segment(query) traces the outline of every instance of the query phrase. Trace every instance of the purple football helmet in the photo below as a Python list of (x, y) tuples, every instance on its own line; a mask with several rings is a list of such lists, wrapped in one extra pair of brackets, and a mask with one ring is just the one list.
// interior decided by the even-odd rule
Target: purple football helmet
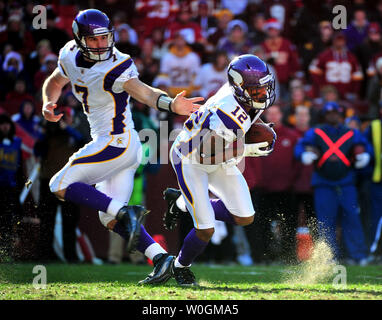
[(250, 54), (246, 54), (237, 57), (231, 61), (227, 69), (229, 83), (235, 97), (241, 104), (258, 110), (265, 109), (272, 105), (274, 102), (276, 97), (275, 92), (275, 80), (266, 63), (256, 56)]
[[(112, 26), (111, 22), (105, 13), (95, 9), (87, 9), (89, 10), (80, 11), (73, 21), (72, 28), (74, 38), (84, 56), (89, 59), (95, 61), (102, 61), (107, 60), (111, 57), (114, 45), (114, 29)], [(108, 43), (107, 47), (97, 48), (90, 48), (87, 44), (85, 38), (91, 36), (100, 36), (103, 35), (107, 35), (108, 39)]]

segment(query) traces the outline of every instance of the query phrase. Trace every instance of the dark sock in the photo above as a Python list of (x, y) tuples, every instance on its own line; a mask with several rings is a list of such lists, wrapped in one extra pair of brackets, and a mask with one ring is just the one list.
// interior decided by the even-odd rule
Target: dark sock
[[(143, 225), (141, 225), (140, 238), (139, 236), (138, 244), (136, 249), (142, 253), (144, 254), (146, 250), (151, 244), (155, 243), (155, 240), (148, 234)], [(120, 235), (123, 239), (128, 240), (127, 234), (124, 227), (123, 227), (121, 222), (119, 220), (115, 225), (113, 229), (114, 232)]]
[(183, 245), (179, 253), (178, 258), (179, 263), (183, 265), (183, 266), (187, 266), (191, 264), (197, 256), (201, 254), (205, 249), (208, 243), (208, 242), (203, 241), (196, 236), (196, 232), (194, 228), (189, 232), (189, 233), (184, 240)]
[(107, 209), (112, 199), (103, 193), (99, 191), (92, 186), (81, 182), (77, 182), (69, 185), (66, 190), (65, 195), (65, 200), (73, 202), (79, 205), (81, 205), (98, 210), (98, 211), (107, 212)]

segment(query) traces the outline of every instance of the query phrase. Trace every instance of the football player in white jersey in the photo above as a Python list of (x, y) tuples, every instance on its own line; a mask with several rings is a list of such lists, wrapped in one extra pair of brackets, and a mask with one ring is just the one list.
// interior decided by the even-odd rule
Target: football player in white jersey
[[(246, 144), (242, 139), (253, 123), (262, 121), (259, 117), (263, 110), (271, 106), (275, 99), (275, 80), (266, 63), (256, 56), (247, 54), (238, 57), (231, 61), (228, 67), (228, 82), (197, 111), (192, 114), (184, 124), (184, 128), (177, 137), (170, 151), (170, 157), (172, 165), (177, 177), (180, 190), (169, 188), (165, 190), (164, 197), (168, 203), (168, 208), (164, 217), (165, 227), (170, 230), (174, 228), (179, 217), (183, 213), (188, 211), (191, 215), (194, 223), (194, 227), (184, 240), (183, 245), (173, 264), (172, 271), (175, 279), (179, 285), (186, 286), (198, 285), (190, 268), (191, 264), (197, 256), (203, 252), (214, 232), (214, 224), (216, 219), (232, 224), (244, 226), (253, 222), (255, 212), (253, 206), (248, 186), (242, 174), (236, 165), (244, 156), (266, 156), (273, 151), (273, 146), (276, 139), (275, 131), (272, 146), (265, 142)], [(210, 190), (219, 199), (209, 199)]]
[(58, 122), (63, 114), (55, 114), (54, 109), (64, 86), (70, 82), (74, 95), (82, 102), (83, 110), (87, 116), (91, 130), (92, 141), (71, 156), (68, 162), (50, 181), (50, 189), (60, 200), (69, 201), (98, 210), (100, 219), (103, 225), (122, 236), (127, 242), (127, 251), (137, 249), (154, 262), (154, 271), (142, 283), (159, 283), (167, 281), (170, 276), (169, 267), (174, 257), (169, 255), (146, 231), (142, 224), (145, 215), (148, 211), (143, 206), (127, 206), (132, 191), (134, 174), (141, 161), (142, 152), (139, 138), (134, 126), (129, 106), (130, 96), (151, 107), (187, 116), (199, 108), (196, 103), (204, 98), (186, 99), (184, 91), (172, 99), (163, 91), (150, 87), (139, 80), (137, 70), (129, 55), (119, 52), (114, 45), (114, 30), (108, 17), (101, 10), (89, 9), (78, 13), (72, 24), (74, 40), (68, 42), (61, 50), (59, 55), (58, 66), (51, 76), (46, 79), (43, 86), (43, 115), (47, 121)]

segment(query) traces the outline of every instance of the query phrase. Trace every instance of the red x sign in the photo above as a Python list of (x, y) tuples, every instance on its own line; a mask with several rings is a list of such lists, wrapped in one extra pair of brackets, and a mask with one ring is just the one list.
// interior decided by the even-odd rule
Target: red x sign
[(351, 164), (349, 160), (348, 159), (339, 148), (344, 143), (353, 136), (354, 132), (351, 130), (338, 139), (335, 143), (328, 137), (324, 131), (316, 127), (315, 132), (315, 133), (319, 135), (324, 141), (328, 146), (329, 148), (323, 155), (320, 159), (318, 163), (318, 167), (321, 167), (324, 163), (332, 154), (336, 154), (340, 159), (346, 166), (350, 166)]

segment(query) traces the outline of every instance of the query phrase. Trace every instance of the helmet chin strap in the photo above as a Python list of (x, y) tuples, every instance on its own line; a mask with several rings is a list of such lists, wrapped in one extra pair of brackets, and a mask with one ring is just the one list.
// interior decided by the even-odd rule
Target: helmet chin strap
[(264, 109), (259, 109), (261, 110), (258, 110), (256, 115), (252, 121), (251, 124), (252, 125), (255, 123), (262, 113), (263, 113)]
[(108, 54), (109, 56), (110, 52), (108, 51), (105, 52), (101, 54), (96, 54), (90, 51), (88, 52), (90, 59), (91, 59), (95, 61), (101, 61), (106, 60)]

